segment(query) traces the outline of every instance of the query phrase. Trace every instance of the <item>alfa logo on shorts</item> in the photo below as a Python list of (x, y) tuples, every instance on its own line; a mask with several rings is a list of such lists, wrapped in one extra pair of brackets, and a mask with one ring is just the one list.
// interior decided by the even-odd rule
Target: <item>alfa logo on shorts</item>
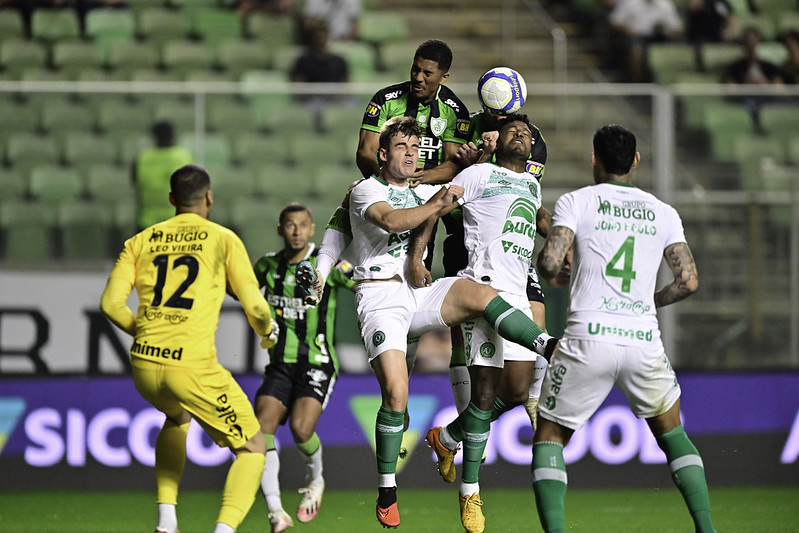
[(556, 404), (556, 398), (553, 396), (547, 396), (545, 401), (546, 407), (547, 409), (551, 410), (555, 408)]
[(378, 331), (373, 334), (372, 341), (374, 346), (376, 347), (380, 345), (384, 342), (386, 337), (385, 336), (384, 332), (380, 331)]
[(486, 358), (490, 358), (494, 356), (496, 352), (496, 349), (493, 343), (489, 342), (484, 342), (480, 347), (480, 355)]

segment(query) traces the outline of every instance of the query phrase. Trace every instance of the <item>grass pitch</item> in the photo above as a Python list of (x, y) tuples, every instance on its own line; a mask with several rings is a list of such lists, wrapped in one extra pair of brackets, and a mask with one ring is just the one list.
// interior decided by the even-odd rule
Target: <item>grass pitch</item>
[[(153, 492), (8, 492), (0, 494), (0, 531), (7, 533), (115, 533), (152, 532), (155, 525), (155, 506)], [(668, 490), (569, 490), (566, 501), (566, 518), (568, 531), (591, 533), (614, 533), (649, 531), (663, 533), (693, 531), (692, 523), (676, 489)], [(715, 526), (719, 533), (799, 532), (799, 487), (738, 487), (710, 489)], [(325, 494), (321, 511), (315, 520), (306, 524), (297, 523), (291, 531), (298, 533), (383, 531), (374, 516), (376, 491), (346, 491), (328, 490)], [(459, 519), (456, 486), (451, 489), (429, 490), (398, 489), (402, 522), (399, 529), (411, 533), (463, 532)], [(541, 531), (531, 490), (507, 490), (487, 489), (482, 493), (488, 533), (502, 532)], [(222, 489), (218, 491), (186, 491), (182, 493), (178, 514), (181, 533), (212, 532)], [(269, 531), (265, 502), (259, 494), (251, 511), (239, 529), (239, 533), (263, 533)], [(299, 502), (300, 495), (286, 490), (283, 494), (284, 506), (291, 515)]]

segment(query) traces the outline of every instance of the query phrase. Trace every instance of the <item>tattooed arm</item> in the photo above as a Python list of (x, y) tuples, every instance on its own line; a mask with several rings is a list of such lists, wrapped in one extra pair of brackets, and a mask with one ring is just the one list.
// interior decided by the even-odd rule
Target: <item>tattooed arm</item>
[(547, 240), (537, 259), (537, 269), (540, 275), (550, 286), (557, 287), (562, 287), (568, 285), (557, 277), (564, 264), (564, 260), (568, 251), (571, 247), (574, 239), (574, 234), (572, 230), (562, 226), (556, 226), (551, 228), (548, 234)]
[(686, 243), (677, 243), (665, 248), (664, 257), (674, 276), (674, 280), (669, 284), (655, 292), (654, 298), (656, 307), (662, 307), (682, 300), (697, 290), (698, 286), (698, 277), (695, 262), (689, 247)]

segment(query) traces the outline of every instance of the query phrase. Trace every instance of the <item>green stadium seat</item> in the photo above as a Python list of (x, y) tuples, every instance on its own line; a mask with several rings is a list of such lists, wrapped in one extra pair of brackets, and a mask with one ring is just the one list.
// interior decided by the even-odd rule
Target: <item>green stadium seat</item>
[(727, 66), (732, 62), (742, 57), (742, 53), (740, 45), (729, 43), (705, 43), (702, 47), (703, 64), (708, 72), (716, 74), (720, 80)]
[(754, 136), (746, 134), (733, 137), (734, 161), (741, 166), (742, 184), (745, 190), (764, 190), (770, 188), (771, 183), (767, 183), (763, 181), (760, 170), (763, 159), (770, 158), (775, 164), (782, 164), (787, 161), (785, 145), (773, 135), (765, 136)]
[(127, 165), (95, 164), (86, 166), (84, 177), (85, 189), (89, 198), (102, 204), (114, 205), (125, 202), (132, 202), (135, 197), (135, 190), (131, 174), (131, 167)]
[(274, 203), (282, 206), (290, 202), (299, 201), (311, 194), (313, 190), (312, 176), (303, 168), (297, 166), (272, 162), (259, 167), (255, 169), (255, 188), (258, 194), (268, 199)]
[(4, 238), (4, 257), (6, 262), (11, 263), (29, 264), (38, 266), (55, 255), (52, 231), (55, 221), (55, 214), (51, 206), (37, 202), (27, 202), (5, 201), (0, 208), (0, 224)]
[(275, 50), (273, 58), (273, 68), (278, 71), (282, 72), (285, 78), (288, 79), (289, 74), (297, 58), (303, 53), (305, 49), (302, 45), (292, 44), (278, 46)]
[(4, 9), (0, 9), (0, 42), (10, 39), (20, 39), (24, 38), (24, 22), (18, 10), (11, 8), (6, 8)]
[(377, 58), (376, 53), (373, 47), (366, 43), (354, 41), (349, 42), (343, 41), (331, 43), (330, 48), (331, 52), (341, 55), (347, 63), (351, 78), (367, 78), (374, 75), (377, 70)]
[(741, 37), (744, 30), (748, 27), (753, 26), (759, 30), (764, 42), (771, 41), (777, 39), (777, 25), (775, 21), (770, 15), (758, 14), (750, 14), (748, 15), (740, 15), (736, 17), (736, 22), (735, 27), (737, 30), (735, 37)]
[(101, 59), (95, 47), (89, 42), (77, 40), (65, 40), (54, 43), (52, 51), (52, 63), (55, 68), (65, 73), (69, 79), (77, 79), (78, 73), (84, 69), (93, 68), (98, 68), (101, 63)]
[(381, 45), (381, 58), (382, 62), (381, 69), (398, 78), (392, 83), (396, 83), (405, 80), (410, 79), (410, 70), (418, 44), (414, 41), (400, 41), (396, 42), (388, 42)]
[(796, 0), (756, 0), (755, 4), (761, 12), (759, 13), (770, 15), (778, 18), (782, 16), (782, 14), (797, 10), (799, 7)]
[(261, 42), (268, 48), (274, 48), (287, 45), (296, 44), (295, 33), (296, 28), (295, 21), (291, 16), (285, 15), (281, 16), (262, 12), (252, 12), (248, 16), (245, 22), (245, 27), (247, 36)]
[[(385, 43), (390, 42), (399, 42), (406, 41), (409, 37), (408, 24), (405, 16), (400, 13), (384, 11), (375, 10), (371, 11), (364, 11), (361, 15), (358, 24), (358, 38), (365, 42), (381, 46)], [(409, 61), (410, 64), (412, 56)]]
[(80, 105), (76, 103), (72, 103), (72, 105), (64, 105), (64, 102), (59, 100), (44, 100), (41, 105), (41, 113), (40, 124), (42, 129), (60, 140), (74, 132), (88, 132), (93, 129), (96, 123), (96, 119), (93, 107), (86, 104)]
[(254, 119), (257, 126), (261, 129), (272, 132), (280, 132), (290, 135), (294, 132), (303, 132), (307, 135), (315, 130), (316, 126), (314, 115), (308, 107), (299, 102), (295, 101), (288, 105), (279, 102), (264, 99), (253, 102)]
[(31, 168), (29, 183), (29, 192), (32, 198), (43, 203), (54, 206), (76, 199), (83, 193), (83, 184), (80, 174), (76, 169), (57, 165), (38, 165)]
[(97, 107), (97, 125), (100, 130), (109, 134), (114, 135), (120, 132), (136, 132), (146, 134), (153, 123), (152, 112), (149, 106), (141, 104), (136, 101), (129, 101), (110, 99), (99, 103)]
[(191, 30), (191, 24), (188, 18), (184, 14), (177, 10), (173, 10), (163, 7), (147, 7), (138, 12), (137, 21), (137, 33), (143, 39), (156, 42), (162, 42), (171, 40), (189, 38)]
[(761, 108), (760, 113), (760, 118), (763, 129), (780, 142), (787, 148), (790, 140), (793, 136), (799, 134), (799, 108), (791, 105), (768, 105)]
[(177, 133), (189, 133), (194, 131), (195, 127), (196, 113), (194, 101), (176, 101), (174, 102), (168, 102), (157, 104), (154, 110), (153, 117), (154, 121), (163, 120), (171, 121)]
[(777, 20), (777, 27), (780, 34), (784, 33), (790, 30), (795, 30), (799, 31), (799, 12), (784, 12), (780, 14)]
[(311, 148), (308, 142), (308, 130), (294, 130), (281, 133), (286, 139), (291, 160), (301, 166), (334, 165), (354, 164), (355, 158), (355, 150), (345, 152), (343, 139), (347, 138), (339, 132), (327, 135), (316, 135)]
[(116, 145), (110, 137), (86, 132), (88, 133), (76, 133), (65, 138), (63, 144), (63, 160), (68, 164), (84, 169), (90, 165), (99, 164), (112, 164), (118, 161), (118, 150)]
[(696, 67), (694, 49), (691, 45), (680, 43), (651, 43), (647, 48), (648, 63), (656, 82), (663, 84), (675, 83), (678, 74), (694, 71)]
[(158, 67), (160, 63), (160, 53), (158, 48), (154, 43), (144, 42), (118, 42), (110, 46), (106, 60), (107, 66), (118, 71), (122, 71), (130, 73), (137, 69), (145, 68), (154, 69)]
[(285, 136), (279, 135), (242, 134), (235, 139), (233, 145), (233, 153), (234, 161), (241, 165), (253, 168), (259, 168), (273, 164), (285, 165), (293, 163), (291, 160)]
[(152, 139), (150, 135), (146, 133), (130, 132), (120, 132), (120, 135), (112, 136), (117, 150), (119, 162), (123, 165), (132, 165), (136, 159), (139, 152), (144, 148), (152, 145)]
[(164, 43), (161, 55), (163, 65), (169, 69), (178, 72), (182, 76), (191, 71), (204, 70), (210, 69), (213, 64), (214, 60), (212, 53), (206, 46), (201, 43), (179, 40), (181, 41), (168, 41)]
[(110, 230), (111, 216), (111, 206), (85, 200), (62, 203), (58, 208), (56, 215), (56, 225), (60, 233), (63, 258), (69, 261), (89, 261), (109, 258), (113, 255), (110, 248), (111, 240)]
[(47, 59), (47, 51), (45, 46), (39, 42), (20, 39), (9, 39), (0, 43), (0, 67), (2, 67), (4, 77), (14, 79), (18, 79), (22, 70), (34, 67), (45, 67)]
[(206, 97), (207, 107), (207, 114), (206, 125), (210, 130), (228, 135), (233, 137), (240, 134), (255, 131), (255, 124), (253, 120), (250, 105), (237, 96), (231, 95), (209, 95)]
[(211, 133), (205, 133), (200, 140), (194, 133), (189, 133), (179, 135), (178, 144), (190, 150), (194, 156), (195, 161), (206, 168), (215, 176), (219, 170), (230, 167), (232, 158), (232, 151), (230, 141), (227, 137), (221, 134)]
[(787, 159), (790, 163), (795, 165), (799, 165), (799, 134), (794, 133), (788, 140), (787, 143)]
[(59, 160), (59, 149), (56, 140), (52, 137), (29, 133), (18, 133), (8, 138), (6, 148), (6, 161), (24, 176), (28, 177), (32, 167), (38, 165), (58, 164)]
[(736, 16), (746, 15), (751, 14), (749, 6), (749, 0), (729, 0), (734, 14)]
[(719, 162), (735, 162), (735, 156), (734, 139), (741, 134), (752, 134), (754, 130), (752, 120), (748, 112), (742, 105), (723, 102), (705, 106), (703, 110), (703, 124), (710, 136), (713, 156)]
[[(176, 70), (163, 70), (155, 68), (139, 68), (132, 70), (129, 77), (130, 81), (141, 82), (169, 82), (182, 81), (183, 75), (182, 73)], [(162, 100), (167, 100), (169, 97), (161, 97)]]
[(189, 82), (201, 82), (226, 83), (238, 81), (235, 76), (230, 73), (212, 69), (204, 69), (200, 70), (192, 70), (186, 71), (183, 75), (183, 80)]
[(211, 50), (215, 50), (220, 42), (232, 39), (240, 39), (243, 33), (240, 20), (236, 12), (232, 10), (212, 7), (197, 7), (191, 11), (190, 16), (192, 32), (194, 36), (202, 40)]
[(219, 43), (216, 54), (216, 62), (217, 66), (224, 69), (232, 74), (237, 80), (245, 71), (256, 70), (265, 70), (270, 68), (272, 64), (270, 52), (261, 42), (255, 41), (238, 40), (226, 40)]
[(261, 114), (267, 112), (274, 107), (285, 107), (291, 104), (290, 88), (286, 72), (274, 70), (250, 70), (243, 73), (240, 80), (242, 92), (250, 103), (252, 107), (255, 123), (259, 125)]
[(338, 164), (321, 164), (315, 165), (309, 169), (314, 173), (310, 177), (313, 184), (313, 191), (319, 198), (343, 198), (351, 184), (361, 176), (354, 163), (354, 157), (351, 157), (352, 162), (348, 165)]
[(252, 169), (244, 167), (239, 168), (227, 166), (228, 167), (221, 166), (215, 169), (208, 169), (211, 176), (213, 194), (215, 203), (219, 202), (225, 205), (232, 205), (233, 207), (241, 201), (250, 200), (255, 192), (255, 186)]
[(124, 42), (133, 42), (135, 38), (136, 26), (134, 14), (130, 9), (107, 8), (94, 8), (87, 12), (85, 19), (85, 34), (92, 40), (100, 55), (104, 60), (107, 56), (108, 52), (113, 45)]
[(242, 239), (252, 262), (267, 252), (282, 249), (282, 240), (277, 234), (275, 228), (280, 207), (267, 200), (251, 198), (237, 203), (231, 211), (230, 216), (232, 225)]
[(61, 39), (80, 38), (80, 24), (76, 10), (70, 7), (64, 8), (48, 8), (40, 7), (33, 11), (31, 18), (31, 36), (36, 39), (51, 43)]
[[(7, 139), (12, 136), (19, 133), (34, 133), (38, 129), (40, 120), (39, 119), (40, 114), (38, 106), (26, 100), (16, 99), (6, 94), (0, 100), (0, 117), (2, 117), (2, 127), (0, 127), (0, 140), (4, 144)], [(5, 152), (1, 148), (0, 152)]]
[(759, 45), (757, 49), (757, 54), (760, 59), (768, 61), (779, 67), (781, 65), (788, 59), (788, 51), (782, 43), (778, 42), (764, 42)]
[[(335, 104), (326, 107), (322, 113), (324, 131), (328, 134), (339, 135), (355, 132), (356, 136), (362, 123), (364, 110), (362, 107), (348, 104)], [(356, 153), (354, 145), (352, 148), (352, 154)]]
[(0, 174), (0, 197), (5, 201), (17, 200), (15, 201), (23, 200), (26, 196), (28, 192), (27, 181), (20, 173), (4, 169)]

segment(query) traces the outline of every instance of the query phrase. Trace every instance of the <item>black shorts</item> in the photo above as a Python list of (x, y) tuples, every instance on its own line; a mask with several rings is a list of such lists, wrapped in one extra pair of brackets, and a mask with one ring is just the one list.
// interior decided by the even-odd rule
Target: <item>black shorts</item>
[(255, 396), (269, 395), (277, 399), (290, 410), (295, 400), (302, 397), (312, 397), (321, 403), (324, 410), (333, 391), (336, 378), (336, 373), (332, 364), (319, 366), (307, 363), (275, 363), (266, 366), (263, 379), (256, 392)]

